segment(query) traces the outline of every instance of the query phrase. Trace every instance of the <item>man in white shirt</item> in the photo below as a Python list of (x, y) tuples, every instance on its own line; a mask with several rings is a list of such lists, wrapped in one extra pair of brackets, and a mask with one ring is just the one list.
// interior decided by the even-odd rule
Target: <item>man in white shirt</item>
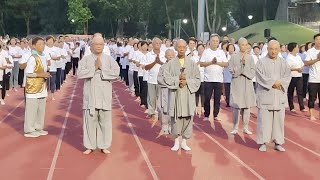
[[(310, 120), (316, 120), (314, 113), (314, 104), (317, 98), (317, 94), (319, 94), (320, 92), (320, 44), (320, 33), (314, 35), (314, 40), (315, 46), (307, 51), (307, 56), (304, 62), (305, 65), (309, 65), (310, 66), (309, 73), (309, 96), (308, 105), (310, 113)], [(319, 116), (320, 118), (320, 113)]]
[(26, 81), (26, 97), (24, 129), (24, 136), (33, 138), (46, 135), (49, 133), (43, 130), (44, 126), (45, 111), (46, 103), (46, 98), (48, 94), (46, 80), (51, 75), (47, 71), (47, 61), (46, 57), (42, 54), (44, 50), (45, 44), (43, 39), (39, 37), (35, 37), (32, 41), (33, 49), (34, 47), (33, 55), (28, 59), (26, 70), (25, 68), (27, 78)]
[(205, 111), (204, 116), (205, 114), (204, 121), (205, 121), (209, 120), (210, 110), (210, 102), (213, 91), (214, 91), (214, 120), (220, 120), (218, 117), (219, 112), (220, 108), (220, 100), (222, 92), (223, 74), (223, 69), (228, 66), (228, 61), (223, 51), (223, 50), (218, 49), (219, 41), (219, 35), (217, 34), (212, 34), (210, 38), (210, 48), (206, 49), (203, 54), (200, 60), (200, 66), (205, 68), (204, 73), (204, 80), (205, 96), (204, 109)]
[(299, 49), (298, 44), (293, 42), (288, 44), (288, 49), (289, 53), (286, 59), (290, 67), (291, 71), (291, 79), (290, 84), (288, 88), (288, 100), (290, 111), (294, 112), (295, 111), (293, 102), (294, 92), (295, 88), (297, 90), (298, 100), (300, 108), (301, 111), (305, 112), (308, 110), (305, 110), (303, 102), (303, 85), (302, 72), (304, 68), (304, 64), (300, 57), (297, 53), (299, 52)]
[(161, 65), (165, 63), (166, 61), (165, 54), (164, 52), (160, 50), (161, 45), (161, 41), (159, 38), (155, 38), (152, 40), (153, 50), (147, 54), (145, 69), (145, 70), (149, 71), (148, 76), (148, 114), (151, 118), (151, 120), (155, 121), (156, 119), (155, 115), (156, 113), (157, 102), (156, 102), (158, 95), (158, 84), (157, 79), (158, 75)]
[(186, 51), (186, 56), (190, 57), (191, 59), (193, 56), (197, 56), (197, 52), (196, 48), (197, 44), (197, 40), (194, 38), (190, 38), (188, 41), (188, 47)]
[(73, 70), (73, 76), (75, 76), (77, 71), (78, 65), (78, 63), (80, 59), (80, 44), (81, 43), (77, 42), (75, 44), (75, 50), (74, 48), (73, 52), (71, 56), (72, 57), (71, 59)]
[(10, 81), (13, 82), (13, 87), (16, 92), (17, 90), (18, 84), (19, 66), (19, 62), (22, 57), (23, 53), (22, 49), (18, 46), (16, 44), (16, 40), (17, 39), (13, 38), (10, 40), (9, 53), (9, 54), (12, 58), (14, 63), (14, 67), (13, 67)]

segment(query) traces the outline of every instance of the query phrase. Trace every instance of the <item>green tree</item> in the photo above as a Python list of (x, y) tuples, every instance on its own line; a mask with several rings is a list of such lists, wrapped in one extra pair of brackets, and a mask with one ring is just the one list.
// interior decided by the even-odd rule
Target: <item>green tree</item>
[(93, 18), (91, 11), (85, 3), (87, 3), (86, 1), (82, 0), (68, 0), (68, 20), (71, 22), (77, 24), (75, 25), (79, 25), (77, 31), (80, 32), (81, 32), (81, 28), (80, 30), (79, 27), (83, 26), (83, 32), (84, 34), (88, 34), (88, 26), (89, 20)]
[(38, 16), (37, 12), (39, 5), (42, 1), (40, 0), (9, 0), (5, 2), (7, 3), (6, 4), (11, 11), (13, 11), (13, 15), (15, 16), (13, 17), (25, 19), (24, 20), (26, 27), (26, 34), (29, 35), (30, 33), (30, 23), (31, 19), (36, 17)]

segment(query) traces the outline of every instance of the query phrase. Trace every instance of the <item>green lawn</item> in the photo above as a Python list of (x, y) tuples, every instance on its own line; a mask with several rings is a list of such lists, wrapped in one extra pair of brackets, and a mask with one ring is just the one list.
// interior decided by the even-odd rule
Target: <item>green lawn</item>
[(275, 37), (282, 43), (296, 42), (299, 44), (305, 43), (305, 42), (314, 40), (313, 39), (313, 35), (317, 33), (314, 31), (298, 25), (291, 23), (279, 21), (263, 21), (265, 22), (260, 22), (247, 27), (241, 29), (229, 35), (231, 37), (238, 39), (241, 37), (245, 37), (250, 34), (252, 35), (248, 37), (248, 39), (250, 43), (262, 41), (265, 41), (264, 34), (264, 29), (271, 29), (271, 36)]

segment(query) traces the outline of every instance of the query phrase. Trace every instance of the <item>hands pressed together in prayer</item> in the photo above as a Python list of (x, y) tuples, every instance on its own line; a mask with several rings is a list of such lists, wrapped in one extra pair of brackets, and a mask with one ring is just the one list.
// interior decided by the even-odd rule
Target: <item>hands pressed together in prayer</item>
[(243, 56), (242, 55), (241, 62), (244, 66), (246, 62), (245, 60), (245, 57)]
[(214, 57), (211, 62), (213, 64), (217, 64), (217, 60), (216, 57)]
[(100, 69), (101, 71), (102, 67), (101, 58), (99, 55), (96, 60), (95, 65), (96, 70)]
[(162, 65), (163, 64), (161, 60), (160, 59), (159, 55), (157, 54), (155, 61), (156, 63)]
[(182, 72), (179, 77), (179, 87), (182, 88), (187, 84), (186, 77), (186, 76), (185, 72)]
[(282, 86), (280, 81), (278, 80), (273, 84), (272, 88), (279, 90), (281, 90), (281, 86)]

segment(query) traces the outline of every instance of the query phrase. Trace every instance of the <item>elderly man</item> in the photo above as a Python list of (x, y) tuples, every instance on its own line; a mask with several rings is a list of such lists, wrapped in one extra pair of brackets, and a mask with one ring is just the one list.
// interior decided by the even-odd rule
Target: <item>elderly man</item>
[(248, 128), (249, 121), (250, 117), (250, 108), (256, 106), (256, 101), (252, 79), (255, 77), (255, 63), (251, 55), (246, 52), (248, 48), (248, 41), (244, 38), (240, 38), (238, 42), (239, 42), (240, 52), (232, 56), (229, 65), (229, 69), (232, 74), (231, 87), (230, 96), (231, 94), (231, 99), (232, 115), (234, 126), (231, 134), (238, 134), (239, 117), (239, 110), (243, 120), (243, 132), (247, 134), (253, 134)]
[(103, 53), (104, 45), (104, 39), (100, 36), (95, 36), (92, 41), (91, 48), (92, 54), (84, 57), (80, 62), (78, 72), (78, 79), (84, 79), (83, 115), (83, 144), (87, 150), (82, 153), (89, 154), (98, 147), (102, 152), (106, 154), (111, 152), (107, 149), (111, 146), (112, 136), (112, 85), (111, 81), (117, 79), (120, 69), (116, 61), (110, 56)]
[(273, 141), (275, 144), (275, 149), (284, 153), (285, 149), (281, 146), (284, 142), (284, 128), (285, 108), (287, 104), (287, 90), (291, 80), (291, 74), (289, 65), (286, 60), (282, 59), (278, 55), (280, 51), (280, 46), (279, 42), (275, 40), (271, 40), (268, 44), (268, 55), (261, 59), (257, 64), (256, 68), (257, 90), (256, 88), (257, 96), (258, 117), (257, 124), (257, 142), (260, 146), (259, 151), (266, 152), (266, 143)]
[(196, 106), (195, 99), (195, 94), (198, 90), (201, 82), (200, 77), (200, 73), (198, 67), (190, 58), (185, 56), (187, 45), (184, 40), (178, 40), (176, 44), (176, 49), (178, 52), (178, 57), (175, 58), (168, 62), (167, 66), (164, 70), (163, 78), (165, 83), (169, 89), (169, 114), (171, 118), (172, 134), (175, 139), (174, 145), (170, 150), (176, 151), (180, 149), (180, 142), (179, 137), (182, 136), (181, 148), (187, 151), (191, 150), (191, 148), (187, 146), (187, 139), (190, 139), (192, 135), (193, 118), (195, 111)]

